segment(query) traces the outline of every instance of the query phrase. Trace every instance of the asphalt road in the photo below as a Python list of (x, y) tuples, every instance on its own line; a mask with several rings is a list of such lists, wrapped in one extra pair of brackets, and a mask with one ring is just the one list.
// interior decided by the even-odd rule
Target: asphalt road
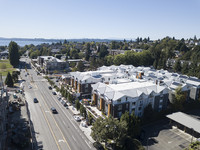
[[(94, 149), (91, 142), (87, 138), (81, 130), (80, 131), (79, 125), (74, 119), (72, 114), (69, 110), (62, 106), (62, 104), (58, 101), (56, 96), (52, 94), (52, 91), (48, 89), (48, 82), (42, 76), (38, 76), (34, 70), (35, 69), (28, 69), (29, 75), (25, 76), (26, 72), (25, 69), (21, 69), (21, 77), (25, 80), (24, 85), (25, 94), (30, 112), (31, 120), (33, 123), (33, 134), (36, 137), (35, 142), (36, 147), (41, 148), (48, 150), (87, 150)], [(55, 107), (59, 114), (52, 114), (50, 108)], [(34, 103), (32, 99), (36, 97), (40, 103)], [(29, 63), (30, 60), (26, 59), (21, 59)], [(32, 87), (30, 90), (28, 87), (30, 84)]]

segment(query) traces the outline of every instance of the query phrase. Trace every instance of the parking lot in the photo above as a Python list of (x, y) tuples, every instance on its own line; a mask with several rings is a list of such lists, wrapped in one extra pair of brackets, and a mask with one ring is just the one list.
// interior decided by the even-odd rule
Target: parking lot
[[(192, 136), (179, 129), (175, 128), (177, 127), (172, 127), (169, 125), (167, 120), (161, 122), (153, 124), (147, 127), (145, 127), (145, 138), (143, 141), (143, 145), (146, 149), (151, 150), (182, 150), (188, 147), (188, 146), (191, 142), (192, 138)], [(196, 138), (193, 138), (193, 142), (195, 139)]]

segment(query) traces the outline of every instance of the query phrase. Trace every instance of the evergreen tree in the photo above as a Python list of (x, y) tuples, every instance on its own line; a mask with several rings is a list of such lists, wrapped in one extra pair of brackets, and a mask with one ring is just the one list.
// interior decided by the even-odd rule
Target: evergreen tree
[(8, 72), (5, 82), (5, 84), (9, 87), (13, 87), (14, 83), (13, 82), (12, 76), (11, 76), (10, 72)]
[(80, 109), (80, 105), (81, 105), (79, 101), (80, 100), (76, 100), (75, 102), (75, 106), (78, 111)]
[(109, 53), (106, 46), (105, 45), (101, 45), (100, 47), (99, 56), (101, 58), (103, 58)]
[(183, 63), (182, 71), (181, 69), (182, 74), (187, 74), (189, 70), (189, 64), (186, 62)]
[(90, 43), (88, 43), (87, 42), (86, 47), (85, 59), (88, 61), (90, 57), (91, 53), (90, 47)]
[(19, 52), (19, 47), (16, 42), (12, 41), (9, 43), (9, 49), (8, 47), (9, 51), (9, 59), (10, 63), (13, 67), (17, 67), (19, 64), (19, 60), (20, 56), (19, 58), (19, 54), (18, 50)]
[(181, 70), (182, 69), (180, 60), (176, 61), (176, 62), (174, 66), (174, 70), (177, 72), (180, 72)]
[(80, 61), (79, 63), (78, 61), (77, 69), (78, 71), (83, 72), (85, 68), (85, 67), (82, 61)]
[(18, 73), (15, 71), (13, 71), (12, 74), (12, 78), (15, 83), (18, 82)]

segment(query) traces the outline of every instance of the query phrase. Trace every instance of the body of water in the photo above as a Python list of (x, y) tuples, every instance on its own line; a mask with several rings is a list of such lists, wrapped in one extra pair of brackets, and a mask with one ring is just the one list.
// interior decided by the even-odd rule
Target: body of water
[(0, 39), (0, 46), (8, 46), (10, 42), (11, 41), (15, 41), (19, 46), (23, 47), (23, 46), (32, 44), (36, 46), (37, 45), (39, 45), (43, 43), (49, 43), (50, 44), (54, 42), (58, 42), (60, 40), (54, 40), (56, 41), (50, 40), (44, 40), (40, 39), (42, 40), (37, 39), (33, 40), (35, 39)]

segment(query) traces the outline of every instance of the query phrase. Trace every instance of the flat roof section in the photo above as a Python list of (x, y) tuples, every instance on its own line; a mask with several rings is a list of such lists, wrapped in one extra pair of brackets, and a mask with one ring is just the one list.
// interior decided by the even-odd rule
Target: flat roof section
[(177, 122), (178, 123), (179, 123), (190, 129), (192, 129), (198, 133), (200, 133), (200, 120), (197, 119), (193, 117), (182, 112), (175, 112), (177, 113), (172, 113), (172, 114), (165, 116), (168, 118)]

